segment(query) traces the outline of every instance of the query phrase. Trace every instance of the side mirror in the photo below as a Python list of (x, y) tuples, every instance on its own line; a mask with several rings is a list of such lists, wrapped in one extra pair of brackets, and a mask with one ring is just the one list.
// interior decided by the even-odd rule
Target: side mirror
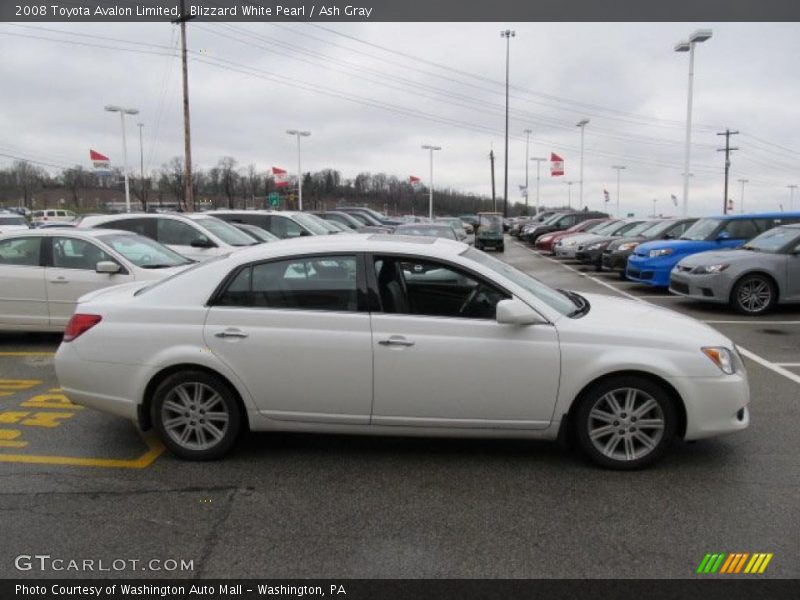
[(716, 239), (719, 241), (730, 239), (730, 233), (726, 231), (721, 231), (718, 235)]
[(119, 272), (121, 267), (118, 263), (111, 261), (101, 261), (96, 264), (96, 272), (98, 273), (115, 274)]
[(496, 321), (501, 324), (525, 325), (540, 324), (547, 322), (543, 318), (525, 303), (515, 298), (502, 300), (496, 304)]
[(313, 235), (308, 231), (306, 230), (301, 230), (300, 233), (300, 235), (301, 237)]
[(215, 245), (207, 238), (203, 237), (199, 237), (192, 240), (190, 246), (194, 248), (210, 248)]

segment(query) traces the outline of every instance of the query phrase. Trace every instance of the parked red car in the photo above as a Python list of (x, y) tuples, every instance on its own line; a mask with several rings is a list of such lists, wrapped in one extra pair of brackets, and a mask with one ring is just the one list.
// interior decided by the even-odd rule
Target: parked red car
[(560, 239), (572, 235), (586, 232), (602, 224), (607, 223), (612, 219), (602, 218), (591, 219), (578, 223), (566, 230), (562, 231), (558, 231), (542, 235), (536, 240), (535, 247), (539, 251), (553, 253), (553, 244)]

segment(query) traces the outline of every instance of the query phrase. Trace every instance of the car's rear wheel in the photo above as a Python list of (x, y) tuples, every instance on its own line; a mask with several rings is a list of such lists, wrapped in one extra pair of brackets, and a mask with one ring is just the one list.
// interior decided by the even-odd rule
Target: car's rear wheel
[(228, 384), (218, 377), (203, 371), (188, 370), (176, 373), (166, 378), (155, 390), (152, 403), (152, 414), (154, 427), (169, 450), (181, 458), (192, 460), (215, 460), (227, 453), (236, 442), (242, 427), (242, 413), (235, 394)]
[(635, 376), (622, 376), (609, 379), (591, 388), (583, 397), (575, 415), (575, 422), (577, 437), (583, 451), (592, 461), (603, 467), (621, 470), (631, 470), (648, 466), (662, 457), (674, 438), (677, 426), (677, 413), (672, 400), (663, 387), (646, 378)]
[(762, 274), (752, 274), (742, 277), (734, 286), (731, 294), (730, 303), (737, 312), (748, 315), (760, 315), (769, 312), (775, 305), (778, 295), (776, 287), (772, 280)]

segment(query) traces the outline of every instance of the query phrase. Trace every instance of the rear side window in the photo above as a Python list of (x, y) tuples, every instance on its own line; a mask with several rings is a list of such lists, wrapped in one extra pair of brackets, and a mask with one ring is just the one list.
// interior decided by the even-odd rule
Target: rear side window
[(154, 219), (146, 219), (134, 218), (132, 219), (121, 219), (110, 221), (97, 226), (100, 228), (109, 229), (118, 229), (133, 232), (155, 240)]
[(0, 241), (0, 266), (4, 265), (25, 266), (40, 266), (41, 237), (25, 237), (21, 238), (8, 239)]
[(357, 261), (355, 255), (307, 257), (268, 262), (246, 267), (236, 274), (214, 303), (219, 306), (356, 312), (358, 308)]

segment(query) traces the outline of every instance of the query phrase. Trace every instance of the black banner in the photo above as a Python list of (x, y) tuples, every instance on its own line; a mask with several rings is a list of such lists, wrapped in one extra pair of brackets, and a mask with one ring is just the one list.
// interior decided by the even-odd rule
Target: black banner
[(685, 580), (359, 580), (336, 579), (316, 580), (99, 580), (0, 580), (0, 599), (35, 598), (50, 600), (70, 600), (92, 598), (112, 599), (135, 598), (140, 600), (225, 598), (247, 600), (259, 598), (287, 599), (292, 598), (337, 598), (351, 600), (373, 599), (410, 600), (479, 600), (557, 599), (570, 600), (584, 598), (618, 600), (688, 600), (694, 598), (717, 600), (797, 599), (800, 595), (800, 580), (754, 580), (752, 574), (728, 578)]
[(759, 21), (800, 21), (800, 2), (793, 0), (494, 0), (343, 0), (320, 1), (316, 0), (118, 0), (4, 0), (0, 5), (0, 21), (35, 22), (168, 21), (177, 19), (183, 14), (189, 18), (208, 21), (426, 22), (616, 22)]

